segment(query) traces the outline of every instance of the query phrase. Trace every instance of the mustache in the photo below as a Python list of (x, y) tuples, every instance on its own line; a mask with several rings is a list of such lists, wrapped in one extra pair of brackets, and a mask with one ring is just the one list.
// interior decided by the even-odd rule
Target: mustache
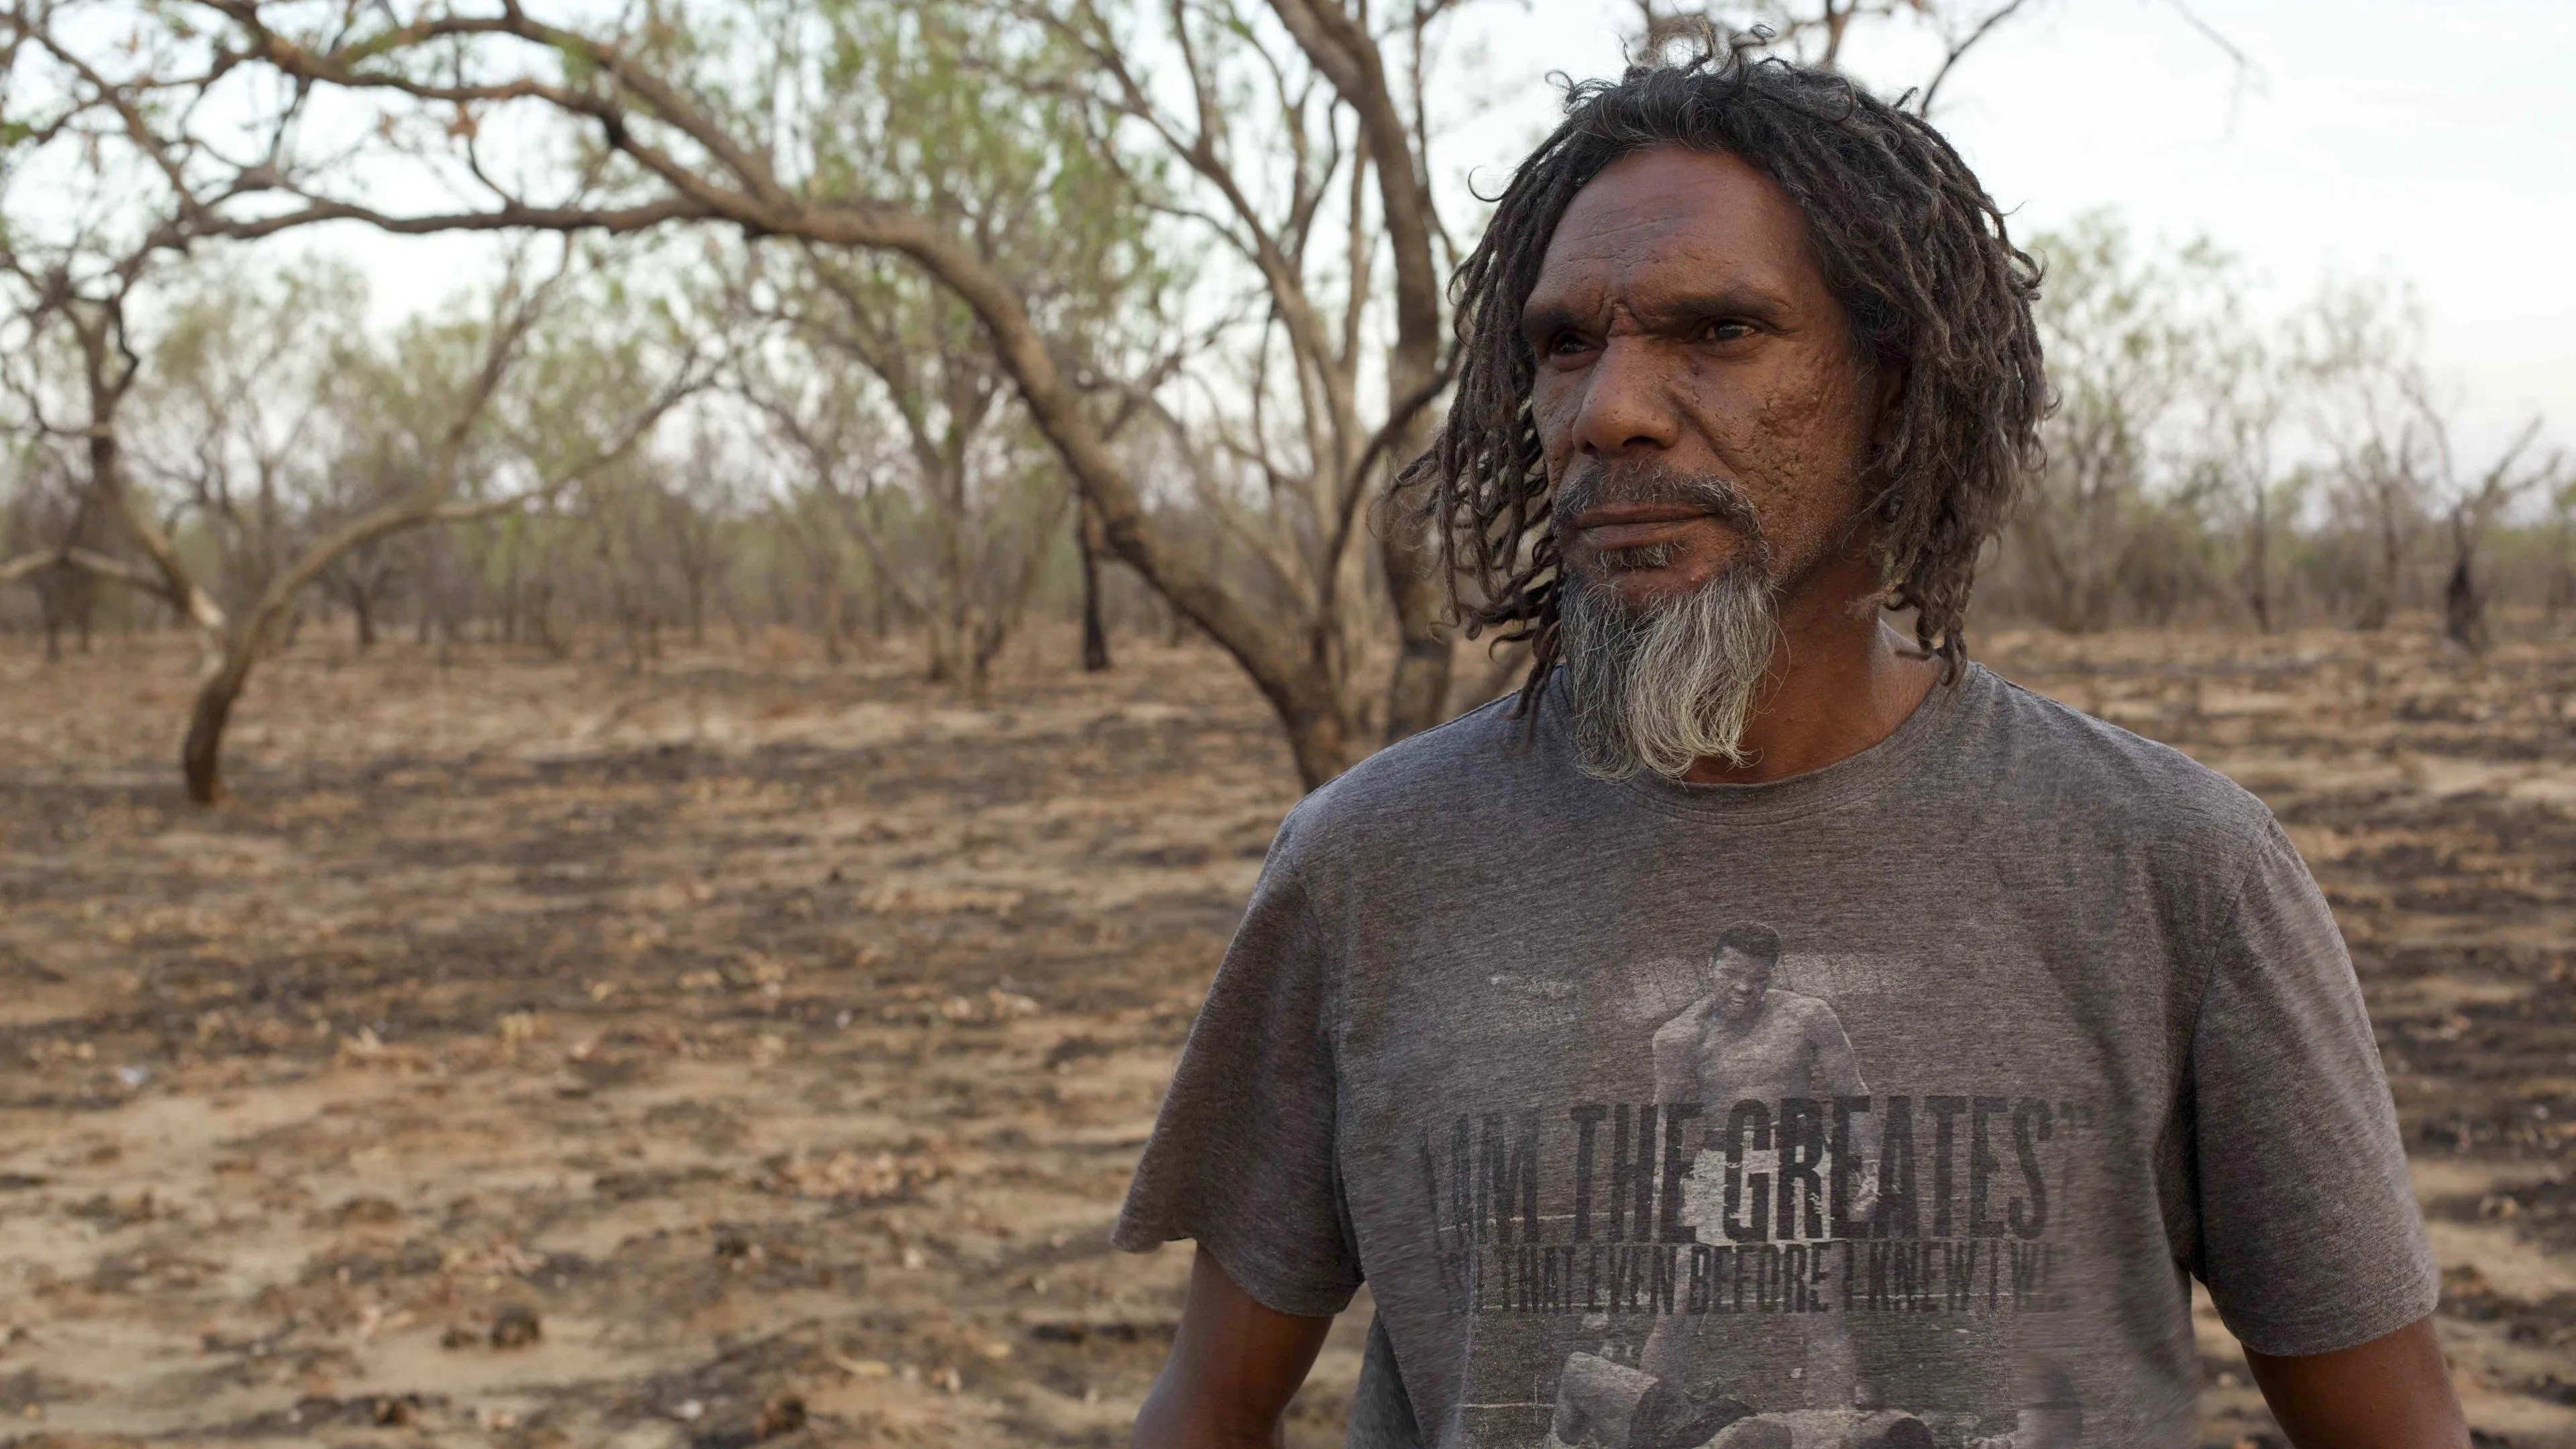
[(1757, 545), (1763, 541), (1761, 527), (1751, 501), (1734, 481), (1717, 474), (1686, 472), (1660, 460), (1650, 461), (1614, 461), (1570, 470), (1558, 486), (1550, 505), (1551, 521), (1560, 538), (1571, 531), (1575, 518), (1606, 505), (1673, 505), (1699, 509), (1741, 533)]

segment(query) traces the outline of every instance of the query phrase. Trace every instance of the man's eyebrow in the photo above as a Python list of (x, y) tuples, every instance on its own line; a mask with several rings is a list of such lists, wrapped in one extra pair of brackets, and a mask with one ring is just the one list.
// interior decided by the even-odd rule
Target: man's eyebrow
[(1684, 292), (1643, 299), (1633, 306), (1640, 320), (1651, 326), (1705, 320), (1712, 317), (1748, 315), (1763, 318), (1776, 317), (1790, 310), (1789, 300), (1771, 289), (1750, 283), (1740, 283), (1708, 290)]
[(1551, 335), (1558, 331), (1577, 325), (1579, 319), (1573, 308), (1560, 303), (1543, 302), (1524, 306), (1520, 320), (1520, 330), (1524, 335), (1533, 339)]
[[(1712, 288), (1630, 300), (1629, 304), (1637, 318), (1649, 327), (1671, 327), (1706, 321), (1715, 317), (1746, 316), (1766, 320), (1780, 318), (1792, 309), (1787, 298), (1773, 289), (1751, 282), (1739, 282)], [(1561, 302), (1539, 301), (1524, 305), (1518, 328), (1526, 338), (1536, 341), (1564, 329), (1581, 327), (1587, 319), (1584, 313)]]

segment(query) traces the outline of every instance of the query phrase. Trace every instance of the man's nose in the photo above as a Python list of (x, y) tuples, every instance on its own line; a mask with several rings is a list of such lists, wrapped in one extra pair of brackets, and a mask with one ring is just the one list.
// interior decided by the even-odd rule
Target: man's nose
[(1584, 454), (1607, 459), (1635, 450), (1658, 453), (1675, 445), (1679, 423), (1671, 404), (1666, 358), (1646, 339), (1614, 336), (1606, 342), (1598, 359), (1587, 372), (1584, 398), (1574, 423), (1573, 443)]

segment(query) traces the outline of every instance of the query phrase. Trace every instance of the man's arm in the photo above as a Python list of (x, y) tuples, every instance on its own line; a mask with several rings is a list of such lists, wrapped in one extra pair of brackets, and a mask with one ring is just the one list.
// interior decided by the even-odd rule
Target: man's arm
[(1703, 1093), (1697, 1075), (1697, 1047), (1706, 1018), (1705, 1001), (1689, 1006), (1658, 1028), (1649, 1042), (1657, 1103), (1697, 1102)]
[(1262, 1449), (1282, 1443), (1282, 1416), (1311, 1366), (1334, 1320), (1279, 1312), (1256, 1301), (1202, 1248), (1195, 1253), (1187, 1298), (1170, 1357), (1140, 1410), (1134, 1440), (1137, 1449)]
[(1813, 1059), (1818, 1087), (1825, 1096), (1865, 1096), (1869, 1094), (1852, 1047), (1837, 1015), (1828, 1004), (1818, 999), (1806, 1016), (1806, 1038)]
[(2396, 1331), (2346, 1350), (2312, 1355), (2277, 1357), (2247, 1351), (2248, 1364), (2278, 1423), (2298, 1449), (2463, 1449), (2471, 1442), (2429, 1316)]

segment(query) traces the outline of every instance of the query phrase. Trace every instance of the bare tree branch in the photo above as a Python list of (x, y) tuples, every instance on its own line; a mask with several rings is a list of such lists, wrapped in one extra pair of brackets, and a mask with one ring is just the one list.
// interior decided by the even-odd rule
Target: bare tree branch
[(1980, 19), (1959, 38), (1946, 42), (1944, 58), (1918, 95), (1915, 109), (1918, 115), (1929, 116), (1940, 87), (1960, 61), (1998, 26), (2024, 7), (2028, 0), (2005, 0)]

